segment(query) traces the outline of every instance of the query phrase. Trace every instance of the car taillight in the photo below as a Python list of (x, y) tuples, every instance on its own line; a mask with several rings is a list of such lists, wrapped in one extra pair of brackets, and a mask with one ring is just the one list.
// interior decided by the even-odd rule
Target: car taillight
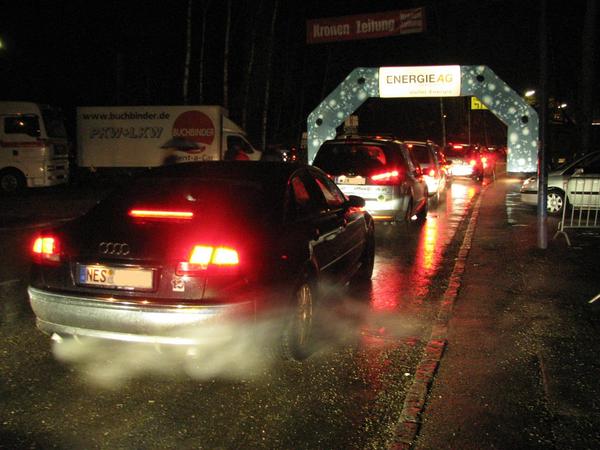
[(231, 268), (239, 266), (240, 262), (239, 255), (236, 249), (228, 247), (221, 246), (195, 245), (191, 251), (188, 260), (178, 264), (177, 271), (177, 275), (190, 275), (207, 270), (211, 266), (219, 268)]
[(428, 173), (428, 174), (430, 177), (434, 177), (436, 176), (436, 172), (435, 169), (430, 169)]
[(129, 212), (129, 216), (136, 218), (154, 219), (175, 220), (191, 220), (194, 216), (193, 212), (189, 211), (169, 210), (140, 209), (131, 209)]
[(376, 184), (394, 184), (398, 182), (401, 174), (398, 170), (392, 170), (372, 175), (370, 178)]
[(477, 162), (475, 159), (471, 159), (469, 162), (469, 164), (472, 166), (474, 166), (478, 163)]
[(484, 168), (487, 168), (487, 159), (486, 157), (482, 157), (481, 160)]
[(59, 242), (57, 238), (53, 236), (40, 236), (35, 239), (32, 248), (34, 258), (37, 262), (41, 263), (45, 262), (54, 263), (60, 262), (60, 255)]

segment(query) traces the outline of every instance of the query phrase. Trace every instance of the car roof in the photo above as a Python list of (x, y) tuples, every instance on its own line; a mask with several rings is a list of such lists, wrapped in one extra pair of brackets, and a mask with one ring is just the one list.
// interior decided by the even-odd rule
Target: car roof
[(324, 144), (329, 143), (334, 143), (338, 144), (342, 143), (367, 144), (395, 143), (400, 144), (404, 142), (400, 140), (392, 137), (368, 136), (361, 136), (363, 137), (351, 136), (353, 137), (339, 138), (325, 141)]
[(306, 164), (274, 161), (204, 161), (200, 162), (194, 162), (174, 164), (150, 169), (142, 174), (142, 177), (163, 177), (200, 178), (242, 179), (260, 182), (285, 182), (293, 173), (302, 168), (309, 168)]

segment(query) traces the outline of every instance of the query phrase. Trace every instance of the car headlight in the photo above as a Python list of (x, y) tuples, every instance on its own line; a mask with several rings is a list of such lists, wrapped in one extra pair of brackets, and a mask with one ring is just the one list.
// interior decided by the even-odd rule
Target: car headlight
[(528, 190), (537, 189), (537, 177), (534, 176), (529, 178), (524, 181), (521, 187), (521, 191)]

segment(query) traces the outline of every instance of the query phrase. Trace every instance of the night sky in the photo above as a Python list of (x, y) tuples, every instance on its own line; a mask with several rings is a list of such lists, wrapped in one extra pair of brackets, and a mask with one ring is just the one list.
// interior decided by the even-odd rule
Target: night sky
[[(271, 73), (267, 76), (270, 24), (276, 0), (233, 1), (230, 59), (229, 110), (234, 121), (240, 119), (244, 76), (253, 43), (255, 54), (247, 131), (258, 142), (266, 80), (269, 75), (272, 81), (269, 108), (269, 142), (294, 142), (304, 128), (307, 115), (353, 68), (390, 65), (485, 64), (519, 93), (539, 85), (539, 1), (508, 0), (380, 1), (279, 1)], [(187, 0), (163, 2), (143, 1), (7, 1), (1, 0), (0, 35), (5, 47), (0, 51), (0, 86), (2, 99), (40, 101), (62, 107), (69, 120), (73, 120), (75, 106), (94, 105), (182, 104), (182, 84), (185, 47)], [(583, 22), (586, 4), (585, 0), (572, 0), (567, 3), (549, 1), (549, 95), (572, 106), (575, 115), (578, 102)], [(306, 45), (306, 19), (405, 9), (423, 6), (427, 11), (427, 32), (417, 34), (352, 42)], [(439, 138), (439, 100), (372, 100), (361, 107), (361, 127), (420, 138)], [(223, 56), (226, 1), (208, 1), (204, 98), (206, 104), (221, 104), (223, 100)], [(198, 102), (198, 88), (201, 18), (207, 1), (193, 0), (191, 92), (190, 104)], [(464, 120), (464, 99), (447, 99), (449, 133), (460, 135)], [(485, 127), (492, 133), (501, 133), (502, 127), (492, 116)]]

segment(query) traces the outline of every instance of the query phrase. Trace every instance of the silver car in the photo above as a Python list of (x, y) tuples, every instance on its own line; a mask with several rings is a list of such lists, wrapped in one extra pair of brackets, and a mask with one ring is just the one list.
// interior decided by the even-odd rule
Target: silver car
[(355, 137), (326, 141), (318, 151), (313, 163), (332, 178), (346, 196), (354, 195), (364, 198), (366, 202), (366, 209), (375, 221), (388, 222), (401, 222), (416, 221), (421, 222), (426, 219), (428, 208), (428, 190), (421, 167), (406, 143), (395, 139), (375, 137), (374, 138)]
[[(566, 187), (569, 178), (573, 176), (593, 174), (600, 174), (600, 151), (595, 151), (585, 155), (548, 173), (547, 212), (552, 215), (560, 215), (568, 199), (565, 198)], [(535, 206), (537, 204), (538, 184), (538, 180), (537, 176), (532, 176), (524, 181), (520, 189), (521, 201), (526, 204)]]

